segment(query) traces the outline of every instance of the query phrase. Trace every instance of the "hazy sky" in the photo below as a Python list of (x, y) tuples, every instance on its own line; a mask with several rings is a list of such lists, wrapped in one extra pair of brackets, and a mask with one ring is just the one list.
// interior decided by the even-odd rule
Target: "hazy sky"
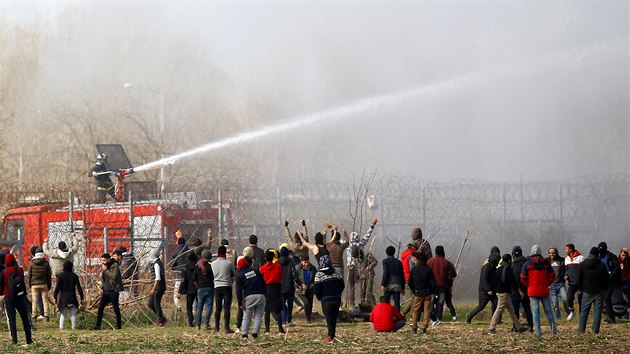
[[(369, 169), (442, 181), (460, 178), (477, 178), (487, 180), (548, 180), (588, 174), (628, 172), (628, 2), (483, 2), (459, 2), (109, 2), (2, 3), (0, 10), (19, 24), (46, 23), (50, 37), (62, 43), (43, 60), (42, 77), (50, 96), (56, 90), (71, 91), (70, 87), (97, 85), (117, 87), (126, 82), (163, 90), (169, 109), (188, 104), (180, 98), (182, 87), (199, 92), (218, 83), (204, 81), (198, 73), (211, 70), (230, 91), (229, 97), (263, 97), (270, 107), (261, 113), (270, 122), (338, 107), (363, 98), (427, 86), (435, 89), (392, 105), (247, 145), (244, 149), (277, 148), (283, 162), (306, 158), (343, 166), (342, 174)], [(222, 118), (200, 116), (191, 128)]]

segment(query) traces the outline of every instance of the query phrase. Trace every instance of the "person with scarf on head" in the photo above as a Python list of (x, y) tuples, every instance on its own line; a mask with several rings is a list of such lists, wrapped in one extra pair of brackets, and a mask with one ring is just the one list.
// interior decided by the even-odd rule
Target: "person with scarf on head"
[(214, 277), (210, 261), (212, 254), (209, 249), (204, 249), (201, 254), (201, 258), (197, 262), (193, 274), (193, 280), (197, 289), (196, 325), (199, 330), (201, 329), (201, 317), (205, 306), (206, 311), (203, 322), (206, 329), (210, 330), (210, 318), (212, 313), (214, 296)]
[(262, 320), (266, 304), (266, 285), (262, 275), (257, 269), (251, 267), (252, 260), (249, 256), (240, 257), (237, 263), (238, 273), (236, 279), (236, 293), (238, 305), (243, 312), (243, 318), (240, 326), (243, 340), (248, 338), (252, 318), (254, 321), (254, 326), (251, 333), (255, 341), (257, 339), (262, 324)]
[(196, 262), (198, 261), (196, 254), (193, 252), (188, 252), (187, 259), (187, 263), (185, 267), (182, 272), (182, 277), (180, 285), (177, 291), (179, 297), (186, 296), (186, 311), (188, 323), (189, 328), (195, 326), (193, 311), (193, 305), (197, 295), (197, 289), (194, 282), (193, 278), (193, 274), (195, 269)]
[(314, 292), (316, 296), (321, 303), (327, 326), (327, 336), (323, 341), (327, 343), (333, 343), (336, 336), (336, 328), (339, 311), (341, 304), (341, 295), (345, 286), (341, 274), (333, 268), (329, 255), (321, 255), (319, 262), (319, 267), (314, 279)]
[(282, 287), (283, 271), (281, 265), (273, 262), (275, 255), (274, 251), (268, 250), (265, 254), (266, 263), (261, 266), (259, 270), (266, 284), (266, 295), (265, 318), (265, 333), (269, 333), (270, 329), (270, 318), (272, 314), (279, 328), (279, 333), (285, 333), (282, 324), (281, 314), (282, 306), (282, 300), (281, 293)]
[(593, 334), (598, 334), (600, 329), (602, 310), (606, 291), (608, 287), (608, 272), (605, 266), (599, 258), (600, 250), (593, 246), (586, 260), (580, 263), (577, 278), (579, 290), (583, 291), (580, 307), (578, 333), (584, 333), (586, 329), (586, 325), (591, 306), (594, 308), (592, 330)]
[(215, 303), (215, 324), (214, 333), (218, 333), (220, 328), (220, 321), (222, 309), (224, 313), (224, 330), (226, 334), (235, 333), (230, 327), (230, 311), (232, 300), (232, 286), (236, 272), (234, 265), (226, 258), (226, 252), (227, 250), (225, 246), (219, 246), (218, 251), (217, 258), (211, 263), (212, 271), (214, 275)]
[[(20, 315), (26, 340), (26, 344), (32, 344), (31, 329), (26, 301), (26, 290), (24, 282), (24, 270), (19, 267), (13, 254), (6, 254), (4, 261), (5, 269), (0, 274), (0, 294), (4, 296), (4, 302), (5, 310), (8, 321), (11, 338), (13, 344), (17, 344), (17, 340), (16, 311)], [(23, 286), (21, 294), (14, 294), (10, 286), (12, 276), (14, 281), (21, 277)]]
[(156, 327), (165, 327), (167, 320), (163, 314), (161, 303), (162, 298), (166, 290), (166, 277), (165, 268), (161, 258), (161, 247), (156, 248), (152, 254), (153, 260), (150, 266), (151, 281), (152, 285), (147, 306), (157, 315)]
[(606, 242), (600, 242), (598, 246), (600, 260), (606, 268), (608, 275), (608, 284), (604, 299), (604, 303), (606, 311), (606, 322), (613, 324), (615, 323), (615, 317), (612, 302), (612, 296), (613, 290), (621, 285), (621, 270), (618, 258), (613, 253), (608, 251)]
[(119, 293), (123, 291), (122, 277), (121, 274), (120, 269), (116, 261), (112, 259), (109, 253), (104, 253), (101, 257), (101, 287), (99, 291), (101, 297), (98, 308), (96, 323), (92, 330), (100, 330), (105, 307), (109, 304), (112, 304), (116, 317), (116, 329), (122, 329), (122, 323), (119, 302)]
[(542, 305), (553, 335), (557, 335), (557, 329), (551, 304), (549, 286), (555, 281), (555, 274), (550, 263), (546, 258), (542, 257), (542, 248), (538, 245), (533, 245), (531, 249), (531, 254), (528, 260), (523, 266), (521, 273), (521, 282), (526, 286), (531, 306), (536, 338), (540, 339), (542, 335), (540, 323), (540, 306)]
[[(69, 261), (65, 261), (63, 271), (57, 278), (57, 284), (54, 291), (54, 296), (55, 302), (58, 307), (60, 315), (59, 325), (59, 329), (63, 330), (64, 328), (66, 318), (69, 311), (72, 331), (76, 329), (76, 317), (77, 311), (84, 299), (84, 295), (78, 275), (73, 272), (73, 263)], [(76, 294), (78, 292), (81, 300), (78, 302)]]

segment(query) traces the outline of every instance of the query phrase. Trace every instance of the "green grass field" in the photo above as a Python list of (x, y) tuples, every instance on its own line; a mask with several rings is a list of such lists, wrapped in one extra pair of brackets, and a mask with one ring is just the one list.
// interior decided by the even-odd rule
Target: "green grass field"
[[(286, 338), (275, 331), (268, 335), (261, 335), (257, 341), (242, 341), (240, 334), (215, 334), (211, 331), (200, 330), (170, 323), (166, 328), (157, 328), (149, 325), (129, 326), (119, 331), (110, 330), (92, 331), (86, 329), (58, 331), (56, 321), (40, 323), (37, 331), (33, 333), (34, 344), (27, 347), (20, 345), (24, 343), (23, 332), (18, 333), (20, 344), (12, 345), (4, 324), (0, 345), (0, 352), (79, 353), (131, 352), (142, 353), (193, 352), (229, 353), (240, 352), (306, 352), (310, 353), (375, 352), (381, 353), (418, 352), (443, 353), (460, 352), (524, 352), (533, 353), (554, 352), (558, 353), (573, 352), (627, 352), (630, 347), (630, 322), (623, 320), (614, 325), (603, 324), (599, 335), (587, 334), (577, 335), (577, 317), (571, 322), (559, 321), (559, 337), (552, 336), (548, 325), (543, 326), (543, 339), (538, 341), (532, 333), (516, 334), (509, 331), (511, 325), (505, 324), (497, 328), (497, 335), (484, 334), (489, 322), (489, 308), (468, 325), (463, 321), (453, 323), (447, 319), (438, 327), (430, 328), (428, 335), (412, 335), (408, 326), (397, 333), (375, 333), (370, 330), (368, 323), (339, 323), (337, 333), (338, 342), (331, 344), (321, 343), (327, 332), (324, 321), (306, 325), (302, 315), (297, 315), (298, 325), (290, 328)], [(80, 326), (87, 327), (94, 323), (89, 315), (80, 320)], [(457, 309), (462, 319), (470, 308), (461, 307)], [(504, 322), (509, 318), (505, 315)]]

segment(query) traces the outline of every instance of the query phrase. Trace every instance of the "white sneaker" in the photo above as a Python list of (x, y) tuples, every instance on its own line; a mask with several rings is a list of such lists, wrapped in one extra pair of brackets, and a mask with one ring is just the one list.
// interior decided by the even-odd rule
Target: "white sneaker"
[(571, 321), (572, 320), (574, 316), (574, 312), (572, 311), (568, 314), (567, 319), (567, 321)]
[(240, 333), (240, 329), (237, 327), (234, 332), (235, 333)]
[(438, 325), (442, 322), (439, 320), (435, 321), (433, 321), (431, 326), (434, 327), (440, 326)]
[(455, 322), (457, 322), (457, 318), (455, 315), (453, 318), (452, 316), (452, 321)]
[(40, 314), (37, 318), (37, 321), (41, 321), (45, 320), (45, 317), (41, 315)]
[(287, 324), (285, 325), (288, 326), (296, 326), (296, 322), (293, 321)]

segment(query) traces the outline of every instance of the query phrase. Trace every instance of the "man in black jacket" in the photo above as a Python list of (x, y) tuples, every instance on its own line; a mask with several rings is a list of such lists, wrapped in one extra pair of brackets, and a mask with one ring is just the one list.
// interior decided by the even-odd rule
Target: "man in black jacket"
[(494, 313), (491, 320), (490, 327), (488, 332), (492, 334), (496, 333), (496, 326), (504, 310), (507, 309), (513, 324), (513, 331), (522, 332), (526, 331), (527, 327), (521, 326), (518, 316), (515, 314), (510, 295), (513, 288), (518, 286), (514, 279), (511, 265), (512, 261), (512, 258), (510, 254), (504, 254), (502, 257), (502, 262), (500, 267), (496, 269), (495, 273), (496, 293), (498, 301), (497, 308)]
[(297, 294), (304, 305), (304, 310), (307, 322), (307, 323), (311, 323), (312, 319), (313, 299), (314, 293), (313, 291), (315, 276), (317, 269), (314, 265), (310, 263), (308, 256), (302, 256), (299, 264), (295, 266), (295, 272), (296, 276), (294, 278), (295, 285), (298, 289)]
[(180, 285), (177, 292), (179, 297), (186, 295), (186, 311), (188, 322), (189, 327), (194, 327), (193, 305), (197, 294), (197, 289), (193, 280), (193, 275), (195, 268), (197, 260), (198, 260), (196, 254), (193, 252), (188, 252), (187, 259), (187, 264), (181, 272), (182, 277)]
[(240, 270), (236, 278), (236, 292), (238, 305), (244, 312), (242, 325), (241, 326), (242, 338), (247, 339), (251, 323), (252, 317), (254, 320), (254, 327), (252, 331), (252, 338), (257, 339), (261, 327), (266, 303), (266, 284), (259, 270), (251, 267), (252, 260), (248, 257), (243, 257), (238, 261), (237, 265)]
[(121, 292), (120, 302), (126, 302), (130, 297), (132, 292), (134, 296), (138, 296), (138, 292), (139, 288), (138, 284), (139, 276), (137, 261), (133, 253), (128, 251), (126, 246), (120, 245), (116, 251), (120, 251), (121, 259), (119, 263), (124, 287), (122, 294)]
[(578, 271), (578, 288), (583, 292), (582, 301), (580, 308), (578, 333), (585, 333), (586, 325), (591, 306), (594, 304), (594, 309), (592, 330), (595, 334), (599, 333), (604, 296), (608, 287), (608, 273), (605, 266), (598, 257), (600, 249), (593, 247), (590, 252), (589, 256), (580, 265)]
[(606, 242), (599, 242), (598, 249), (600, 259), (606, 268), (608, 283), (604, 297), (604, 302), (607, 316), (606, 317), (606, 322), (611, 323), (615, 323), (615, 318), (611, 299), (612, 297), (613, 290), (621, 284), (621, 273), (620, 264), (617, 256), (607, 250), (607, 246)]
[(519, 246), (514, 246), (512, 252), (513, 261), (512, 262), (513, 279), (516, 284), (516, 286), (512, 288), (511, 297), (512, 304), (516, 315), (519, 316), (521, 306), (527, 320), (529, 331), (533, 333), (533, 316), (531, 310), (530, 300), (527, 294), (527, 288), (522, 284), (520, 275), (524, 264), (528, 259), (522, 255), (522, 248)]
[(394, 305), (399, 312), (400, 310), (400, 296), (405, 294), (405, 283), (403, 270), (401, 261), (395, 258), (394, 255), (396, 250), (392, 245), (386, 248), (387, 259), (386, 257), (382, 262), (383, 270), (383, 274), (381, 283), (381, 287), (384, 293), (385, 301), (389, 302), (392, 295), (394, 299)]
[(500, 256), (495, 253), (491, 253), (486, 264), (483, 265), (481, 269), (478, 291), (479, 291), (479, 305), (467, 315), (466, 321), (470, 324), (473, 318), (484, 309), (488, 302), (492, 303), (493, 314), (496, 310), (497, 305), (495, 272), (500, 259)]
[(214, 277), (210, 261), (212, 255), (210, 250), (204, 249), (201, 254), (201, 258), (197, 261), (193, 275), (193, 280), (197, 289), (197, 298), (196, 321), (197, 328), (201, 330), (201, 316), (205, 306), (206, 313), (203, 321), (206, 329), (210, 329), (210, 319), (213, 307), (214, 293)]
[(414, 295), (413, 311), (412, 316), (412, 333), (417, 334), (417, 325), (421, 310), (425, 312), (422, 323), (422, 333), (426, 335), (431, 313), (432, 298), (436, 288), (436, 281), (432, 269), (426, 265), (427, 259), (425, 254), (416, 251), (412, 255), (412, 261), (414, 265), (410, 271), (408, 286)]

